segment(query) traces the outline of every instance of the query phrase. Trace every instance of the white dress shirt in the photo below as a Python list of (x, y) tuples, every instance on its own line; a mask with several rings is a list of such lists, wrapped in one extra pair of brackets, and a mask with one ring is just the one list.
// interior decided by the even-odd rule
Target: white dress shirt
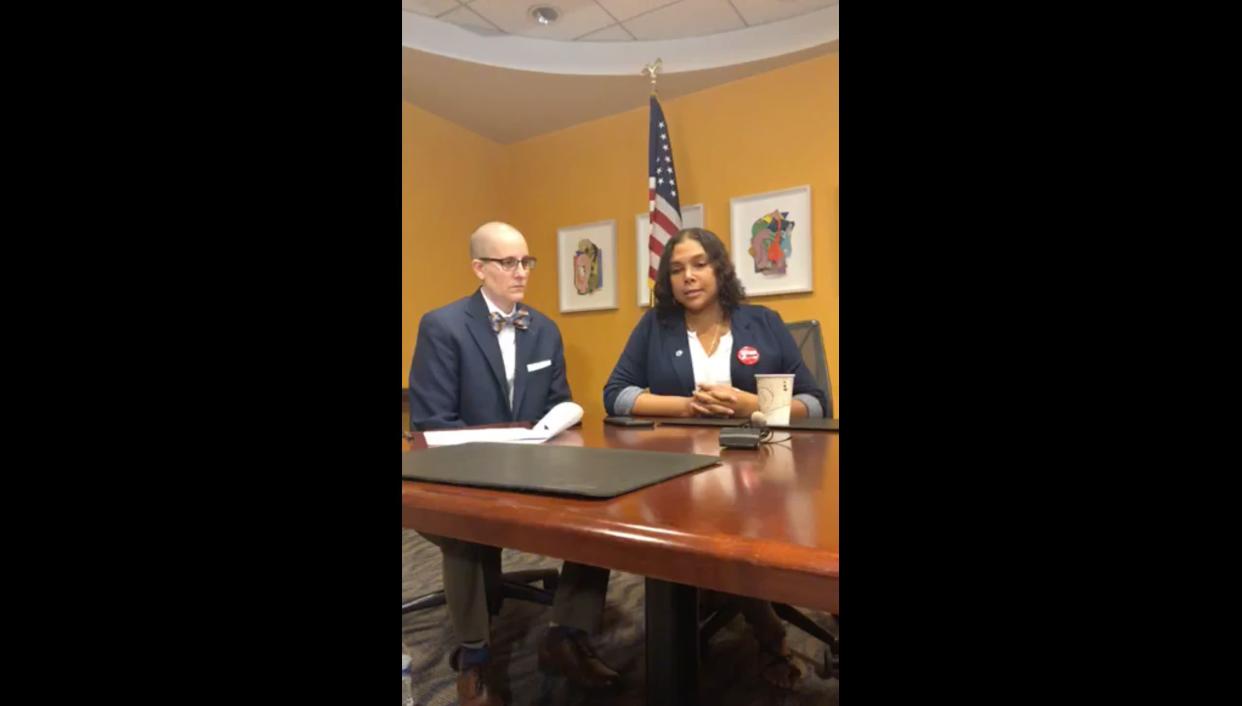
[[(498, 341), (503, 361), (508, 390), (508, 397), (511, 408), (513, 400), (515, 370), (515, 327), (511, 324), (503, 327), (498, 334)], [(515, 313), (517, 307), (514, 305), (509, 312), (504, 312), (489, 299), (485, 290), (480, 290), (486, 303), (490, 313), (499, 313), (507, 317)]]
[(708, 355), (699, 338), (694, 331), (688, 331), (690, 352), (695, 385), (706, 383), (722, 384), (731, 387), (731, 356), (733, 340), (731, 330), (721, 336), (714, 354)]

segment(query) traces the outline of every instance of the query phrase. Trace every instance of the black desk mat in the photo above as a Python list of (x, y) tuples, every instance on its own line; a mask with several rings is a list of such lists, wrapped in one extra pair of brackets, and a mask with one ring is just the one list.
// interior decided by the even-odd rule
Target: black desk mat
[(535, 444), (470, 443), (402, 452), (402, 479), (549, 494), (610, 498), (718, 463), (719, 456), (622, 449), (605, 449)]

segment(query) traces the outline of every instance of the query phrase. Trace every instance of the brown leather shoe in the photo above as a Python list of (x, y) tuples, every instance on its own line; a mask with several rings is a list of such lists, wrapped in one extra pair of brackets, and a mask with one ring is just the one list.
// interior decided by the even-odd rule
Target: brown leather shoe
[(615, 686), (620, 675), (601, 661), (592, 649), (585, 635), (578, 633), (565, 634), (558, 631), (549, 630), (540, 644), (538, 651), (538, 664), (541, 671), (558, 673), (566, 677), (575, 684), (588, 689), (603, 688)]
[[(459, 671), (456, 682), (457, 693), (460, 706), (505, 706), (504, 701), (497, 690), (487, 682), (487, 664), (470, 666)], [(450, 665), (454, 670), (458, 670), (458, 662), (459, 652), (455, 650), (450, 657)]]

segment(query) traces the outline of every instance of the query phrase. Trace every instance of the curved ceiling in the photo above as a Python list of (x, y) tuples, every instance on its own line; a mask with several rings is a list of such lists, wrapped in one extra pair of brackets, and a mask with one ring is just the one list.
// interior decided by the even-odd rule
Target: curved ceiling
[[(679, 73), (750, 62), (806, 49), (839, 39), (839, 0), (549, 0), (404, 0), (402, 18), (402, 46), (453, 58), (506, 68), (553, 73), (588, 75), (634, 75), (657, 58), (663, 59), (662, 73)], [(551, 26), (540, 26), (527, 12), (534, 5), (549, 5), (561, 9), (561, 18)]]
[[(641, 68), (659, 58), (662, 64), (658, 87), (661, 99), (672, 98), (836, 51), (839, 46), (839, 0), (403, 0), (402, 27), (402, 99), (499, 143), (510, 143), (646, 105), (651, 87)], [(560, 10), (561, 18), (548, 28), (537, 25), (527, 12), (535, 5), (550, 5)]]

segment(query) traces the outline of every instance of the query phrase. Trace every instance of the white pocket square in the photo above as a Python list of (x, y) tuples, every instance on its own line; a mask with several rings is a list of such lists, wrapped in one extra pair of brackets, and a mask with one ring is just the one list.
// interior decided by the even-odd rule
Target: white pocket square
[(527, 369), (528, 372), (532, 372), (546, 368), (551, 365), (551, 359), (542, 361), (528, 364)]

